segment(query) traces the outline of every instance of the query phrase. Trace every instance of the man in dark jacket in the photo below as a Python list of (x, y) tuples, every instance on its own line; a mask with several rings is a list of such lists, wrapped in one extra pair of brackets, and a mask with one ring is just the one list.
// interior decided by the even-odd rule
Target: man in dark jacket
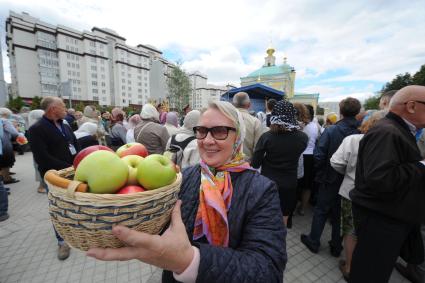
[(407, 86), (396, 93), (390, 103), (390, 113), (383, 119), (363, 137), (360, 143), (355, 181), (355, 189), (349, 193), (353, 203), (353, 216), (358, 241), (353, 257), (350, 278), (350, 282), (388, 282), (397, 257), (407, 251), (410, 257), (405, 260), (415, 259), (420, 264), (423, 260), (423, 250), (419, 227), (425, 221), (425, 161), (421, 155), (415, 140), (416, 129), (425, 128), (425, 86)]
[[(72, 166), (73, 160), (79, 149), (78, 143), (74, 134), (69, 126), (63, 123), (63, 120), (67, 114), (65, 105), (61, 99), (57, 97), (45, 97), (41, 102), (41, 107), (45, 112), (44, 116), (29, 129), (29, 140), (31, 148), (41, 176), (43, 176), (48, 170), (53, 169), (58, 170)], [(61, 260), (68, 258), (70, 251), (69, 247), (55, 231), (59, 246), (58, 253), (58, 258)]]
[(333, 256), (338, 257), (342, 250), (340, 230), (340, 199), (338, 193), (344, 176), (335, 171), (330, 164), (330, 159), (342, 142), (345, 137), (350, 135), (359, 133), (358, 129), (359, 123), (354, 117), (360, 112), (361, 104), (357, 99), (348, 97), (339, 103), (340, 113), (343, 119), (326, 129), (320, 138), (319, 143), (315, 148), (314, 153), (314, 164), (316, 171), (316, 180), (319, 184), (317, 203), (314, 212), (310, 233), (309, 235), (301, 234), (301, 241), (311, 252), (317, 253), (320, 246), (320, 239), (329, 214), (331, 215), (332, 231), (332, 237), (329, 243), (330, 247), (330, 251)]

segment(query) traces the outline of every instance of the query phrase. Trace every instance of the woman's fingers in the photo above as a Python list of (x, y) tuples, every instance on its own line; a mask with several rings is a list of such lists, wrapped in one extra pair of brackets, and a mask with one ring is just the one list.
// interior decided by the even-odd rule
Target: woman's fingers
[(125, 243), (129, 246), (134, 247), (154, 247), (157, 243), (156, 239), (158, 236), (136, 231), (128, 228), (124, 226), (115, 226), (112, 230), (113, 234), (119, 239)]
[(172, 211), (171, 220), (170, 226), (175, 228), (184, 226), (181, 215), (181, 207), (182, 201), (178, 199)]
[(109, 248), (105, 249), (101, 248), (92, 248), (87, 251), (86, 255), (100, 260), (109, 261), (113, 261), (117, 260), (122, 261), (126, 260), (137, 259), (138, 257), (138, 250), (134, 248), (126, 247), (122, 247), (124, 248), (119, 248), (115, 249)]

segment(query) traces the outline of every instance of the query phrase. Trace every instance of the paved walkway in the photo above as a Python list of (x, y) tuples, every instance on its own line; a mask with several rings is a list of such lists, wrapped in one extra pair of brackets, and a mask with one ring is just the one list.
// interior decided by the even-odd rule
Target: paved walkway
[[(160, 282), (160, 270), (137, 261), (121, 262), (102, 262), (86, 257), (83, 252), (73, 249), (69, 258), (62, 262), (57, 259), (57, 244), (49, 218), (48, 211), (47, 196), (36, 192), (37, 185), (34, 180), (34, 172), (31, 153), (25, 153), (25, 155), (16, 157), (17, 161), (13, 170), (20, 182), (9, 186), (12, 192), (9, 198), (9, 213), (11, 217), (6, 221), (0, 223), (0, 282), (47, 282), (141, 282), (153, 283)], [(338, 260), (330, 256), (326, 244), (317, 255), (311, 254), (299, 241), (300, 233), (306, 232), (309, 228), (311, 215), (306, 216), (294, 218), (294, 228), (288, 232), (287, 245), (289, 259), (285, 273), (285, 282), (321, 282), (325, 283), (344, 282), (337, 267)], [(395, 270), (391, 279), (390, 283), (405, 282)], [(327, 243), (330, 231), (326, 229), (322, 243)]]

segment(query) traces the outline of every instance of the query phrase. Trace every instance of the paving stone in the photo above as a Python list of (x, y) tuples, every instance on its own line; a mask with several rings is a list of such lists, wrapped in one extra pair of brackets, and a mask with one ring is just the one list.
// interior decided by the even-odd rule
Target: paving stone
[[(70, 257), (64, 261), (58, 261), (57, 256), (57, 242), (49, 217), (47, 196), (36, 192), (37, 185), (34, 180), (34, 172), (31, 153), (26, 153), (22, 156), (16, 156), (16, 162), (13, 171), (17, 173), (16, 177), (22, 181), (10, 185), (12, 192), (9, 199), (9, 213), (11, 217), (6, 221), (0, 223), (0, 279), (1, 283), (18, 282), (69, 283), (94, 282), (109, 282), (113, 283), (130, 282), (157, 283), (161, 282), (162, 270), (135, 260), (124, 262), (104, 262), (86, 257), (84, 252), (72, 248)], [(289, 260), (284, 274), (286, 283), (302, 283), (309, 282), (332, 283), (344, 282), (338, 268), (338, 259), (330, 256), (327, 243), (330, 238), (330, 227), (327, 223), (321, 240), (322, 246), (318, 254), (313, 254), (304, 247), (300, 241), (300, 234), (307, 233), (311, 226), (312, 210), (308, 209), (305, 216), (293, 216), (293, 228), (288, 230), (287, 239), (287, 252)], [(389, 283), (409, 283), (394, 270)]]

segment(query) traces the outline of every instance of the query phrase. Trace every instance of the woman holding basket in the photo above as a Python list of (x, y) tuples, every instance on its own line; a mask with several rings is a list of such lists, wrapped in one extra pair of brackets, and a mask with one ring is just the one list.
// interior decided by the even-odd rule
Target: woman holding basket
[(257, 173), (243, 158), (242, 145), (245, 134), (245, 127), (240, 113), (228, 102), (219, 101), (210, 104), (207, 110), (203, 112), (198, 124), (194, 129), (201, 159), (200, 164), (183, 170), (183, 180), (178, 201), (173, 211), (169, 228), (161, 235), (151, 235), (135, 231), (122, 226), (113, 227), (113, 234), (128, 245), (127, 247), (116, 249), (90, 249), (86, 255), (102, 260), (126, 260), (137, 259), (164, 269), (163, 282), (253, 282), (282, 282), (285, 265), (287, 260), (285, 242), (286, 234), (280, 209), (278, 193), (275, 183)]

